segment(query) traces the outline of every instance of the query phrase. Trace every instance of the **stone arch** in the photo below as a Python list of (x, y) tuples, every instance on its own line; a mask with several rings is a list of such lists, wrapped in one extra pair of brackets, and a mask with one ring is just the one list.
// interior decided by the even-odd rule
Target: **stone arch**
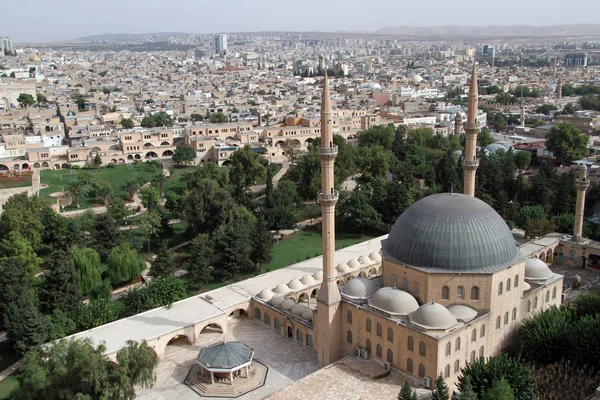
[(121, 149), (119, 147), (115, 145), (111, 145), (109, 148), (109, 150), (118, 151)]
[(319, 290), (320, 289), (317, 288), (313, 289), (310, 295), (311, 298), (317, 298), (318, 296)]
[(223, 328), (220, 324), (216, 323), (209, 323), (202, 328), (199, 333), (199, 337), (203, 335), (204, 334), (223, 334), (224, 332)]
[(354, 134), (349, 134), (347, 137), (347, 139), (354, 139), (356, 138)]
[(0, 171), (8, 171), (9, 169), (9, 167), (3, 164), (0, 164)]
[(232, 163), (228, 160), (224, 160), (226, 161), (223, 161), (222, 166), (227, 166), (231, 164)]
[(117, 164), (117, 160), (115, 159), (111, 159), (110, 162), (114, 164)]
[(547, 251), (546, 256), (546, 262), (550, 264), (554, 263), (553, 262), (554, 255), (553, 253), (553, 249), (549, 248)]
[(49, 168), (49, 163), (47, 162), (42, 162), (42, 168)]
[(13, 167), (14, 170), (18, 170), (22, 167), (18, 164), (15, 164)]
[(377, 268), (372, 268), (370, 269), (369, 270), (368, 274), (369, 276), (373, 275), (377, 275)]
[(542, 252), (540, 253), (538, 258), (543, 261), (545, 262), (546, 260), (546, 253), (544, 252)]
[(125, 162), (126, 161), (122, 158), (121, 157), (118, 161), (119, 164), (124, 164)]
[(129, 160), (133, 160), (134, 158), (134, 156), (130, 154), (130, 155), (127, 156), (128, 161)]
[(56, 170), (62, 169), (61, 168), (59, 164), (55, 164), (54, 167), (55, 171)]
[(366, 272), (365, 271), (361, 271), (359, 275), (361, 278), (366, 278), (367, 276)]
[(34, 163), (33, 167), (36, 168), (41, 168), (41, 167), (40, 163)]
[(150, 148), (155, 147), (151, 144), (153, 143), (148, 143), (150, 142), (146, 143), (142, 146), (145, 148)]
[(31, 166), (27, 163), (26, 163), (22, 164), (23, 171), (24, 170), (31, 168), (29, 167)]
[(7, 97), (3, 97), (0, 99), (0, 103), (3, 104), (5, 109), (8, 110), (10, 108), (10, 104), (8, 99)]
[(140, 154), (135, 154), (134, 159), (140, 160), (142, 158)]
[(89, 151), (92, 153), (96, 153), (101, 151), (102, 150), (98, 147), (94, 147)]
[(170, 157), (174, 155), (174, 152), (171, 150), (167, 150), (162, 153), (162, 157)]
[(167, 340), (160, 340), (159, 343), (165, 343), (161, 353), (164, 355), (168, 350), (170, 346), (174, 348), (178, 348), (190, 346), (193, 343), (189, 336), (184, 333), (180, 332), (176, 334), (172, 334)]
[(276, 146), (279, 147), (283, 147), (281, 146), (285, 145), (285, 142), (282, 140), (280, 140), (276, 142)]
[(161, 142), (160, 146), (168, 146), (171, 144), (167, 141), (163, 141), (165, 142)]
[(307, 138), (304, 143), (306, 147), (307, 146), (308, 146), (314, 142), (314, 139), (312, 138)]
[(158, 154), (152, 151), (151, 151), (147, 153), (146, 153), (145, 157), (146, 159), (153, 158), (158, 158)]
[(69, 165), (65, 163), (62, 164), (62, 169), (68, 169), (69, 167)]
[(237, 320), (242, 319), (246, 319), (250, 316), (248, 316), (248, 312), (244, 309), (235, 309), (237, 310), (233, 310), (228, 316), (228, 320), (235, 319)]
[(300, 293), (298, 297), (297, 303), (301, 303), (303, 301), (309, 302), (309, 297), (307, 293), (305, 292), (301, 293)]

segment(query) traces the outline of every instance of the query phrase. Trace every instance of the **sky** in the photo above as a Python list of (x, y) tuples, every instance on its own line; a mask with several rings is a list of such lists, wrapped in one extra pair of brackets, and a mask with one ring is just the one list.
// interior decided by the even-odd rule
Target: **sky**
[(458, 0), (303, 0), (299, 1), (279, 0), (115, 0), (90, 1), (56, 0), (28, 0), (20, 6), (12, 8), (13, 16), (5, 15), (0, 26), (0, 36), (10, 36), (14, 42), (50, 42), (106, 33), (140, 33), (173, 32), (203, 33), (265, 31), (375, 31), (388, 26), (491, 25), (532, 25), (537, 26), (563, 24), (600, 23), (600, 0), (515, 0), (493, 1)]

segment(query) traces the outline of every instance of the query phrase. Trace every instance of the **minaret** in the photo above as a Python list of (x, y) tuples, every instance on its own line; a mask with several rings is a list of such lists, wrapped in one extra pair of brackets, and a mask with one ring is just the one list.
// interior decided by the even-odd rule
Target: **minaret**
[(475, 196), (475, 184), (476, 172), (479, 162), (476, 157), (477, 138), (480, 126), (477, 122), (478, 104), (478, 89), (476, 67), (474, 62), (468, 98), (468, 102), (467, 121), (464, 125), (464, 129), (466, 133), (465, 157), (462, 162), (464, 177), (464, 194), (471, 196)]
[(455, 118), (454, 134), (456, 135), (460, 135), (462, 132), (462, 117), (460, 111), (457, 111)]
[(526, 119), (525, 108), (524, 104), (522, 104), (521, 121), (521, 127), (524, 128), (525, 126)]
[(557, 85), (557, 97), (558, 99), (562, 99), (562, 77), (559, 77)]
[(590, 182), (587, 176), (587, 167), (584, 165), (580, 165), (579, 173), (579, 177), (576, 181), (577, 194), (576, 205), (576, 211), (575, 218), (574, 231), (572, 240), (579, 243), (585, 241), (582, 235), (582, 231), (584, 219), (584, 212), (586, 191), (590, 184)]
[(557, 57), (555, 54), (554, 58), (553, 73), (553, 77), (557, 76), (556, 75), (557, 61)]
[(322, 96), (321, 111), (321, 142), (317, 149), (321, 164), (321, 190), (318, 195), (318, 199), (322, 212), (322, 229), (323, 279), (317, 300), (317, 309), (315, 321), (315, 329), (319, 364), (324, 367), (342, 358), (341, 340), (342, 334), (341, 298), (336, 279), (337, 272), (334, 266), (335, 250), (335, 207), (339, 194), (334, 188), (334, 163), (338, 149), (333, 143), (332, 120), (332, 109), (327, 74), (325, 73)]

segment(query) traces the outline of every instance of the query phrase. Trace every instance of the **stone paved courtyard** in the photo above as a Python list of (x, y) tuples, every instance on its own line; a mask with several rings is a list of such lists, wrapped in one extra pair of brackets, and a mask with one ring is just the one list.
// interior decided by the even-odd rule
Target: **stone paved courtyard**
[[(228, 327), (227, 341), (239, 341), (251, 347), (256, 351), (254, 357), (269, 368), (265, 386), (239, 397), (239, 399), (249, 400), (262, 399), (275, 392), (294, 383), (302, 378), (318, 369), (316, 352), (285, 337), (258, 321), (252, 320), (234, 320)], [(190, 400), (211, 399), (207, 397), (201, 397), (183, 383), (202, 347), (223, 340), (223, 335), (211, 333), (201, 335), (198, 343), (193, 345), (176, 344), (168, 346), (165, 356), (158, 363), (156, 385), (151, 389), (142, 389), (137, 391), (139, 400)]]

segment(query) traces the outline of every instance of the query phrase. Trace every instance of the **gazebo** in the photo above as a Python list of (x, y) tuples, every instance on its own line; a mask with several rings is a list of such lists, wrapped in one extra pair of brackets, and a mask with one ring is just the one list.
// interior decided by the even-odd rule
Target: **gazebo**
[(253, 349), (240, 342), (220, 342), (204, 348), (200, 352), (196, 360), (201, 369), (201, 375), (204, 376), (205, 372), (210, 372), (211, 384), (215, 384), (215, 375), (220, 376), (226, 376), (232, 386), (233, 384), (233, 378), (239, 376), (244, 378), (248, 378), (249, 369), (253, 359), (254, 351)]

